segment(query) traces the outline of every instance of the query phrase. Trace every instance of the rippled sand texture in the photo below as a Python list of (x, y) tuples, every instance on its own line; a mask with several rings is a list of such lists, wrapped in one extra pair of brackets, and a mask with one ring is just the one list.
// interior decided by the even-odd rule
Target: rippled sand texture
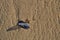
[[(0, 0), (0, 40), (60, 40), (60, 0)], [(19, 18), (20, 20), (24, 20), (25, 21), (27, 19), (29, 19), (30, 28), (28, 29), (24, 29), (22, 28), (14, 30), (8, 31), (6, 31), (7, 29), (17, 24), (18, 14), (19, 13)], [(19, 8), (19, 12), (18, 11)]]

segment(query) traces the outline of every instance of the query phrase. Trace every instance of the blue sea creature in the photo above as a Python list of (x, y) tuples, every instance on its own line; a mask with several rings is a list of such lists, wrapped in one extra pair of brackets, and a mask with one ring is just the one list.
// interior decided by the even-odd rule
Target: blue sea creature
[(18, 26), (23, 27), (21, 28), (28, 29), (29, 28), (29, 24), (23, 21), (18, 21)]
[(21, 28), (28, 29), (29, 27), (29, 23), (22, 21), (18, 21), (17, 25), (16, 25), (12, 27), (7, 29), (7, 31), (15, 30)]

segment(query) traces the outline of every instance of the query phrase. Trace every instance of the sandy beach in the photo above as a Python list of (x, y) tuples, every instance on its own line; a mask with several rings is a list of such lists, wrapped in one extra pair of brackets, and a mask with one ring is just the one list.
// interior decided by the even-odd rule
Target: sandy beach
[[(60, 40), (60, 0), (0, 0), (0, 40)], [(27, 18), (29, 21), (29, 27), (31, 28), (27, 29), (21, 28), (15, 30), (7, 31), (7, 29), (13, 27), (13, 26), (16, 27), (18, 26), (14, 26), (17, 24), (18, 20), (18, 19), (21, 20), (25, 21)], [(19, 18), (17, 17), (19, 16)], [(19, 12), (19, 15), (18, 14)]]

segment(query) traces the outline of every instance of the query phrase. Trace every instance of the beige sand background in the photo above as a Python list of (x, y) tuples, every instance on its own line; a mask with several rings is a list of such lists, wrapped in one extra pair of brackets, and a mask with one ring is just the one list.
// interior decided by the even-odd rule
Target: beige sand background
[[(0, 0), (0, 40), (60, 40), (60, 0)], [(26, 30), (26, 29), (21, 28), (21, 30), (20, 28), (18, 32), (18, 28), (17, 30), (13, 30), (8, 32), (6, 30), (11, 27), (17, 24), (17, 18), (18, 20), (17, 15), (18, 11), (17, 11), (19, 8), (19, 18), (20, 20), (24, 20), (29, 19), (30, 28)]]

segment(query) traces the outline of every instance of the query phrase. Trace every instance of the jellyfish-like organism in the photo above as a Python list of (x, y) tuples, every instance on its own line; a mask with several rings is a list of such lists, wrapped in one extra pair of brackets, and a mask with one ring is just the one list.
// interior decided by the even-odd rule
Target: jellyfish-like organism
[(18, 26), (24, 28), (24, 29), (28, 29), (29, 27), (29, 23), (22, 21), (18, 21)]
[(15, 30), (21, 28), (28, 29), (29, 27), (29, 23), (22, 21), (18, 21), (17, 25), (16, 25), (12, 27), (7, 29), (7, 31)]

